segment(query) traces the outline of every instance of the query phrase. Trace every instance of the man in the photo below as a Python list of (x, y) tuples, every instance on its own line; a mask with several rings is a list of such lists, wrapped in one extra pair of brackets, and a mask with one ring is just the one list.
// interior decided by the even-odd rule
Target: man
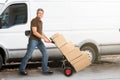
[(49, 71), (47, 66), (48, 62), (48, 54), (46, 50), (46, 48), (42, 41), (40, 40), (42, 39), (45, 41), (43, 42), (50, 43), (50, 41), (45, 35), (42, 31), (42, 23), (41, 18), (43, 17), (44, 11), (43, 9), (38, 9), (37, 12), (37, 17), (32, 20), (31, 23), (31, 34), (30, 35), (29, 42), (26, 54), (22, 60), (20, 67), (19, 71), (20, 69), (20, 74), (25, 75), (27, 75), (27, 72), (25, 70), (26, 67), (29, 59), (30, 59), (34, 49), (36, 48), (34, 47), (38, 47), (38, 48), (41, 52), (43, 57), (42, 60), (42, 72), (46, 74), (46, 73), (49, 74), (54, 73), (51, 71)]

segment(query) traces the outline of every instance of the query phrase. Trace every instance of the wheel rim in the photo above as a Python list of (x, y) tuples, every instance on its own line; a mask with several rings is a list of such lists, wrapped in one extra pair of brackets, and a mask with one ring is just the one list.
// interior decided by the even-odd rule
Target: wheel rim
[(93, 54), (90, 50), (86, 50), (88, 55), (89, 55), (89, 58), (91, 62), (93, 59)]
[(90, 59), (92, 63), (96, 63), (98, 60), (98, 51), (96, 47), (91, 45), (92, 46), (88, 45), (85, 45), (81, 47), (81, 50), (84, 51), (88, 51), (88, 54)]
[(67, 76), (71, 75), (72, 71), (70, 69), (66, 69), (65, 72), (65, 73)]
[(89, 56), (90, 61), (93, 62), (94, 62), (95, 58), (94, 52), (92, 48), (88, 46), (83, 47), (81, 50), (86, 51), (87, 51), (87, 52)]

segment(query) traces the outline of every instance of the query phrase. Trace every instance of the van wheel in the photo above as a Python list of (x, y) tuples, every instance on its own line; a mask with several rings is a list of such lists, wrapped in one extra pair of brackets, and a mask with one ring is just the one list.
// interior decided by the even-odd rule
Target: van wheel
[(0, 70), (1, 70), (3, 62), (3, 59), (1, 55), (0, 56)]
[(87, 46), (83, 46), (81, 49), (81, 51), (88, 51), (89, 53), (88, 52), (91, 62), (94, 63), (98, 61), (98, 59), (97, 50), (91, 46), (86, 45)]

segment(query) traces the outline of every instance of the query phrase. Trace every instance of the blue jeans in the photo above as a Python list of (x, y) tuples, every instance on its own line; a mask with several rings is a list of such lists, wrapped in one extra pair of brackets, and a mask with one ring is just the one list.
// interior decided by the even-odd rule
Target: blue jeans
[(42, 58), (42, 70), (43, 72), (47, 72), (48, 70), (47, 63), (48, 65), (48, 54), (46, 50), (46, 48), (44, 44), (41, 40), (33, 40), (29, 39), (29, 42), (26, 54), (23, 58), (19, 69), (21, 71), (25, 71), (25, 69), (27, 65), (29, 59), (30, 59), (35, 48), (35, 47), (39, 47), (38, 48), (41, 52), (43, 57)]

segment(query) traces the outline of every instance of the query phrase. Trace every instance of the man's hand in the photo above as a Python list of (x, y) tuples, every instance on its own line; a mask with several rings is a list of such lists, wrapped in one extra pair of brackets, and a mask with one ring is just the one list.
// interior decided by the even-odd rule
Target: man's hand
[(44, 42), (48, 43), (52, 43), (51, 42), (48, 38), (44, 38)]

